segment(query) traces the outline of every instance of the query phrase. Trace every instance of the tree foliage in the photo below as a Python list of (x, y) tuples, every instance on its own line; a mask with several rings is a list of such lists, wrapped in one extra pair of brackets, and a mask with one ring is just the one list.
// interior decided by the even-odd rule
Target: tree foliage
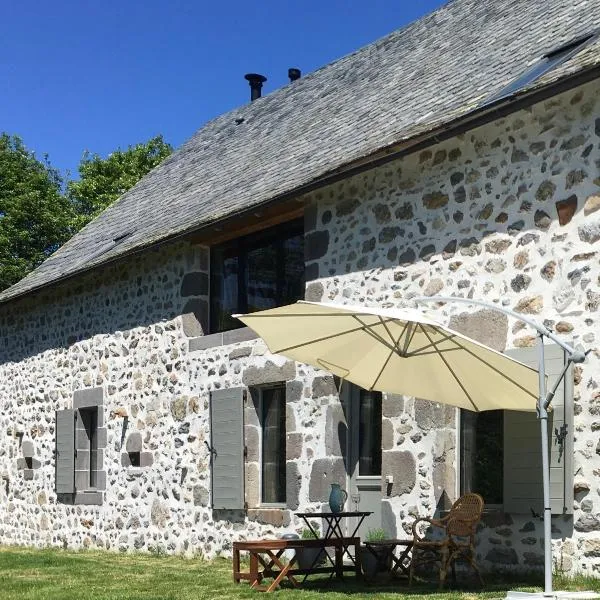
[(1, 133), (0, 138), (0, 289), (4, 289), (15, 283), (42, 262), (72, 235), (74, 214), (68, 199), (61, 193), (62, 179), (57, 171), (51, 167), (47, 159), (39, 160), (25, 146), (19, 137)]
[(146, 142), (130, 146), (125, 150), (118, 149), (106, 158), (102, 158), (97, 154), (85, 153), (78, 168), (80, 179), (76, 181), (69, 181), (67, 188), (67, 194), (77, 214), (78, 226), (82, 226), (91, 220), (133, 186), (138, 181), (172, 152), (172, 147), (159, 135)]
[(172, 152), (172, 148), (160, 135), (124, 150), (118, 149), (106, 158), (86, 152), (79, 165), (80, 180), (65, 183), (58, 171), (51, 166), (46, 156), (40, 161), (23, 143), (19, 137), (0, 132), (0, 291), (17, 282), (40, 264), (75, 233), (135, 184), (146, 174)]

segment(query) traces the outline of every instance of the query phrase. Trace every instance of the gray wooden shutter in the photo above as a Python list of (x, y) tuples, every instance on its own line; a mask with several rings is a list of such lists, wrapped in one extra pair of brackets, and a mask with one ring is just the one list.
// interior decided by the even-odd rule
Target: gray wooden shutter
[(244, 388), (230, 388), (230, 389), (211, 391), (210, 404), (212, 463), (212, 491), (211, 495), (212, 507), (216, 509), (244, 509), (244, 425), (243, 412)]
[[(543, 510), (542, 469), (540, 425), (536, 414), (514, 411), (504, 411), (504, 510), (510, 513), (531, 515), (532, 511), (542, 516)], [(553, 514), (571, 514), (573, 509), (573, 375), (572, 368), (567, 371), (564, 380), (558, 388), (552, 403), (552, 410), (549, 414), (550, 485), (551, 508)], [(556, 344), (545, 345), (545, 358), (548, 390), (552, 386), (563, 369), (566, 358), (564, 350)], [(537, 348), (513, 349), (507, 352), (509, 356), (537, 369), (538, 365)], [(566, 436), (562, 444), (559, 436), (564, 424), (566, 428)]]
[(56, 443), (55, 466), (55, 489), (57, 494), (71, 494), (75, 492), (74, 478), (75, 470), (75, 428), (74, 419), (75, 411), (70, 409), (56, 411), (56, 425), (55, 429)]

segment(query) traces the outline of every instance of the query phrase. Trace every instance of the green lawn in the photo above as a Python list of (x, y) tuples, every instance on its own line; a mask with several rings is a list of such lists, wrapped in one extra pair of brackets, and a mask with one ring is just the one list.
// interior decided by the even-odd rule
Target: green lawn
[[(15, 548), (0, 548), (0, 599), (5, 600), (182, 600), (249, 598), (267, 598), (272, 596), (251, 590), (247, 583), (234, 584), (231, 575), (231, 561), (223, 559), (207, 562), (197, 559), (136, 554), (121, 554), (95, 551), (73, 552), (58, 550), (35, 550)], [(530, 582), (512, 581), (499, 577), (493, 582), (489, 582), (483, 592), (473, 584), (439, 594), (434, 585), (422, 584), (409, 590), (403, 582), (374, 585), (355, 585), (349, 576), (346, 582), (314, 581), (306, 584), (301, 590), (281, 589), (273, 597), (280, 600), (330, 600), (368, 598), (387, 600), (409, 597), (414, 600), (427, 598), (431, 600), (466, 600), (502, 598), (507, 589), (533, 589), (538, 581), (534, 577)], [(600, 580), (579, 580), (570, 582), (560, 581), (561, 586), (570, 589), (600, 589)]]

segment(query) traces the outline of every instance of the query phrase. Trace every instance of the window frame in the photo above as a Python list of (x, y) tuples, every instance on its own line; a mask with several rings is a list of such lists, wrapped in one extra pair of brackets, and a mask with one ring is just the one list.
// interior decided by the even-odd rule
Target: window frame
[[(220, 328), (216, 321), (219, 315), (219, 311), (216, 302), (217, 298), (214, 265), (217, 252), (221, 252), (232, 257), (236, 256), (238, 260), (237, 279), (237, 306), (233, 312), (244, 313), (248, 312), (248, 290), (246, 284), (246, 279), (248, 256), (252, 251), (270, 245), (276, 245), (277, 256), (275, 285), (276, 289), (276, 305), (279, 305), (283, 290), (285, 262), (283, 256), (284, 243), (288, 238), (300, 236), (304, 242), (304, 218), (299, 218), (276, 225), (211, 247), (210, 266), (209, 328), (209, 334), (222, 333), (244, 327), (241, 323), (233, 327)], [(304, 289), (304, 282), (305, 278), (303, 273), (302, 292)], [(301, 294), (298, 299), (303, 299)]]
[[(472, 412), (465, 409), (459, 409), (458, 430), (458, 491), (460, 496), (470, 491), (481, 494), (481, 490), (472, 489), (473, 481), (470, 481), (465, 487), (464, 466), (464, 445), (463, 422), (463, 415)], [(500, 409), (494, 412), (502, 413), (501, 433), (502, 437), (502, 454), (501, 452), (502, 465), (500, 469), (500, 473), (502, 478), (501, 493), (504, 494), (504, 471), (505, 467), (504, 462), (504, 410)], [(501, 503), (495, 503), (489, 502), (484, 496), (485, 510), (497, 510), (502, 511), (504, 508), (504, 496)], [(480, 413), (473, 413), (478, 417)]]
[[(74, 505), (102, 505), (106, 488), (106, 471), (104, 463), (104, 454), (107, 444), (107, 431), (105, 426), (104, 397), (103, 387), (78, 389), (73, 392), (72, 408), (60, 409), (55, 412), (55, 489), (57, 497), (57, 503)], [(92, 416), (93, 433), (91, 437), (86, 430), (82, 414)]]
[[(357, 425), (358, 429), (356, 454), (357, 466), (356, 464), (357, 472), (356, 478), (360, 479), (367, 479), (375, 477), (381, 477), (383, 469), (383, 395), (380, 391), (367, 390), (357, 385), (359, 396), (357, 412)], [(379, 473), (365, 474), (361, 472), (361, 454), (363, 438), (360, 426), (361, 422), (362, 410), (366, 403), (364, 400), (367, 395), (370, 395), (376, 407), (379, 427), (378, 432), (378, 436), (379, 444), (371, 444), (372, 448), (378, 447), (378, 451)]]
[(98, 485), (97, 477), (98, 455), (98, 442), (99, 416), (99, 411), (97, 406), (80, 407), (76, 412), (77, 421), (81, 420), (84, 428), (87, 434), (88, 443), (86, 448), (76, 447), (76, 452), (86, 451), (89, 456), (89, 463), (87, 468), (88, 478), (87, 485), (82, 488), (76, 485), (74, 490), (82, 492), (97, 491)]
[(577, 37), (548, 52), (540, 57), (522, 73), (509, 82), (498, 91), (487, 98), (480, 104), (479, 108), (481, 108), (505, 99), (525, 89), (533, 84), (551, 71), (565, 63), (589, 45), (597, 40), (599, 36), (599, 32), (595, 31)]
[[(286, 411), (287, 407), (286, 392), (286, 382), (278, 382), (271, 384), (258, 387), (258, 412), (260, 429), (259, 444), (259, 497), (258, 504), (260, 508), (287, 508), (287, 491), (286, 487), (287, 465), (287, 451), (286, 447), (287, 435)], [(283, 413), (283, 452), (286, 456), (284, 463), (286, 465), (283, 484), (284, 498), (282, 502), (264, 502), (263, 496), (264, 458), (263, 447), (264, 433), (265, 429), (264, 422), (264, 392), (275, 389), (280, 389), (282, 393)]]

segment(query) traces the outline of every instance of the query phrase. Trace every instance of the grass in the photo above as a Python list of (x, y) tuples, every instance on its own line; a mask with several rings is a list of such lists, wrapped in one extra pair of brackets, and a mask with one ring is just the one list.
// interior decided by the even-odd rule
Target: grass
[[(185, 600), (251, 598), (268, 598), (249, 588), (247, 583), (233, 584), (231, 562), (225, 559), (208, 562), (199, 559), (141, 554), (123, 554), (95, 551), (75, 552), (51, 549), (37, 550), (10, 547), (0, 549), (0, 599), (8, 600)], [(345, 582), (312, 580), (299, 590), (287, 588), (277, 591), (274, 597), (279, 600), (332, 600), (368, 598), (380, 600), (467, 600), (502, 599), (507, 589), (539, 590), (539, 576), (529, 581), (489, 577), (484, 591), (472, 585), (439, 593), (434, 584), (421, 584), (410, 589), (402, 581), (378, 585), (355, 584), (350, 576)], [(600, 580), (579, 577), (575, 579), (558, 581), (556, 585), (569, 590), (588, 589), (600, 591)]]

